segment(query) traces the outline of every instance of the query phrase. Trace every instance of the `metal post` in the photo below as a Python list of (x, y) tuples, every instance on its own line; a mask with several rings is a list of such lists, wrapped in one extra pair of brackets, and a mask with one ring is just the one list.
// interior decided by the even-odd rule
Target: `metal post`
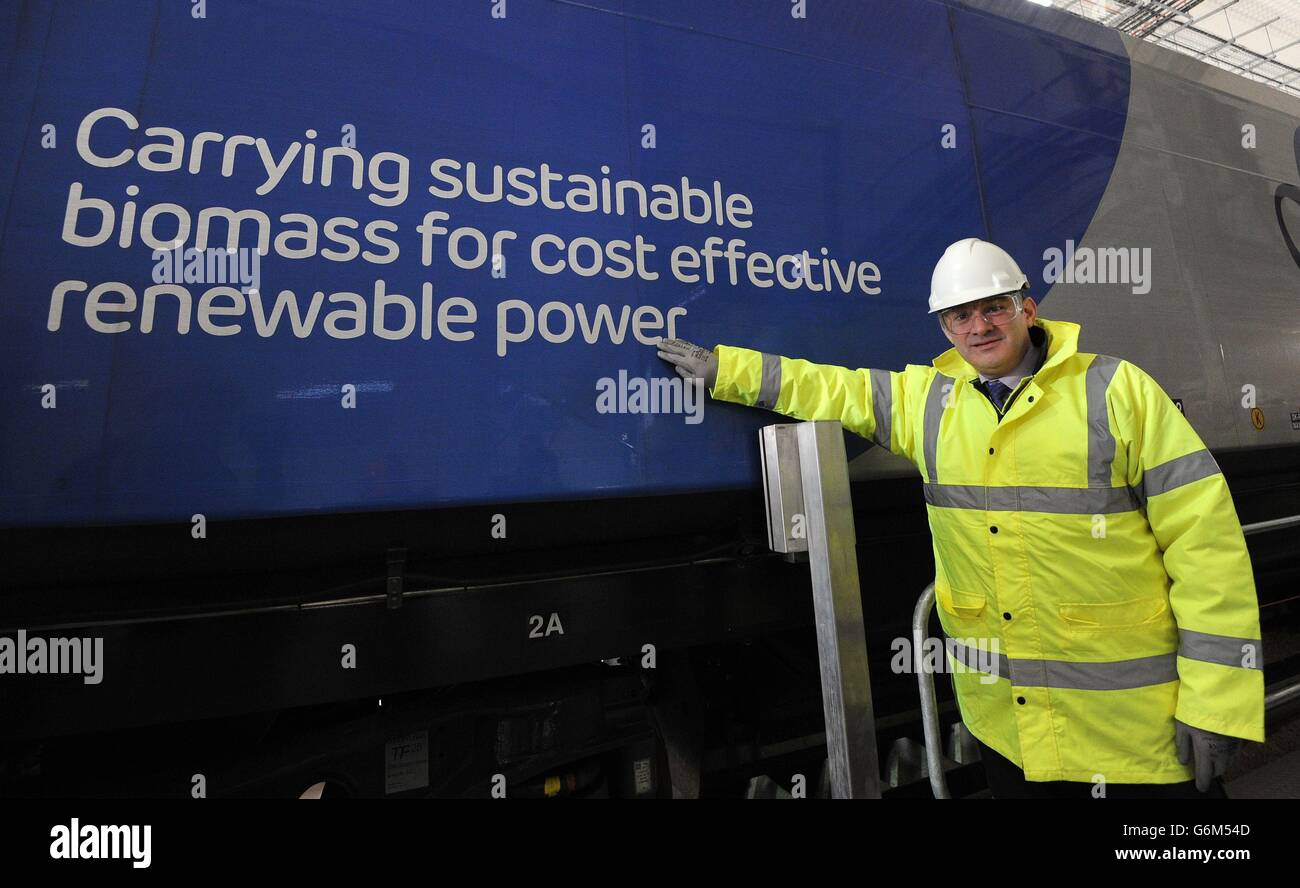
[(842, 425), (837, 421), (817, 421), (765, 427), (759, 436), (763, 444), (764, 487), (767, 495), (770, 541), (776, 551), (791, 552), (806, 548), (811, 571), (832, 794), (836, 798), (880, 798), (880, 778), (856, 554), (856, 542)]

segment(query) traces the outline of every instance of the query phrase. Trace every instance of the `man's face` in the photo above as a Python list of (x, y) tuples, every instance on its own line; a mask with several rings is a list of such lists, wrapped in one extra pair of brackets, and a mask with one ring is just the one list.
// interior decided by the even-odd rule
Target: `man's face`
[[(1029, 329), (1033, 326), (1036, 316), (1036, 305), (1031, 297), (1025, 296), (1023, 300), (1023, 311), (1004, 326), (997, 326), (988, 322), (979, 310), (975, 310), (973, 326), (968, 332), (953, 334), (944, 329), (944, 334), (957, 349), (960, 355), (980, 372), (988, 376), (997, 377), (1010, 373), (1020, 362), (1029, 346)], [(980, 309), (989, 300), (979, 300), (963, 306), (972, 309)]]

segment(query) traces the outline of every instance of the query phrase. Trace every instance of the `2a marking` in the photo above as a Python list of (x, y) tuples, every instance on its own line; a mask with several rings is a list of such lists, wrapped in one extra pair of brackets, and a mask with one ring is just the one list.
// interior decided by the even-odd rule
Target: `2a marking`
[(558, 613), (552, 611), (547, 618), (538, 614), (530, 615), (529, 620), (530, 627), (529, 638), (543, 638), (554, 634), (563, 635), (564, 631)]

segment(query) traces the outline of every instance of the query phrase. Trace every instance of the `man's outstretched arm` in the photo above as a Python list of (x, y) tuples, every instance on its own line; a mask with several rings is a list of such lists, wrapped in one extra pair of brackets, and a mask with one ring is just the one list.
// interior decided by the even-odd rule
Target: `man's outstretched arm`
[(746, 348), (718, 345), (713, 351), (683, 340), (660, 340), (657, 355), (673, 364), (682, 377), (704, 379), (712, 398), (766, 409), (801, 420), (839, 420), (844, 428), (910, 459), (913, 437), (904, 395), (910, 372), (925, 370), (919, 367), (902, 372), (865, 368), (856, 370), (789, 358)]

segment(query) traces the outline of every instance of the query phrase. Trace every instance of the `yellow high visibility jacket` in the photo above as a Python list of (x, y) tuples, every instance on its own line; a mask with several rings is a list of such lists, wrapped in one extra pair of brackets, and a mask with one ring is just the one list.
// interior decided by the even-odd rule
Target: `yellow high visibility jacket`
[(921, 471), (936, 564), (935, 593), (961, 716), (976, 737), (1021, 767), (1029, 781), (1168, 783), (1191, 780), (1194, 771), (1176, 758), (1174, 719), (1215, 733), (1264, 741), (1263, 682), (1258, 606), (1251, 564), (1235, 507), (1220, 468), (1190, 424), (1154, 379), (1126, 359), (1078, 351), (1079, 324), (1038, 318), (1030, 335), (1048, 346), (1043, 364), (1007, 397), (1002, 416), (974, 385), (979, 373), (952, 348), (927, 365), (907, 365), (903, 371), (849, 369), (719, 344), (714, 398), (768, 409), (802, 420), (838, 419), (847, 429), (911, 461)]

